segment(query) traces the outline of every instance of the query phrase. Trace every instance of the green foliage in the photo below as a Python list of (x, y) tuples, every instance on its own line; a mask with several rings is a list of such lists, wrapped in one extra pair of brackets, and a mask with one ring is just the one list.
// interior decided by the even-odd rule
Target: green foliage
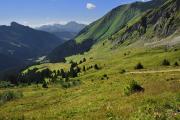
[(119, 117), (112, 112), (108, 112), (107, 111), (106, 116), (108, 119), (109, 120), (121, 120), (120, 117)]
[(129, 85), (125, 87), (124, 92), (124, 94), (128, 96), (134, 93), (144, 91), (144, 88), (140, 86), (142, 85), (140, 85), (134, 80), (132, 81), (131, 81)]
[(170, 62), (166, 59), (164, 59), (162, 63), (163, 66), (170, 66)]
[(61, 68), (60, 75), (61, 76), (63, 77), (61, 78), (66, 78), (67, 75), (66, 74), (64, 70), (62, 69)]
[(179, 63), (176, 61), (174, 64), (174, 66), (179, 66)]
[(83, 67), (83, 71), (85, 72), (86, 71), (86, 67), (84, 65)]
[(0, 94), (0, 104), (2, 104), (6, 102), (11, 101), (15, 99), (17, 99), (23, 97), (23, 96), (22, 92), (16, 92), (10, 91), (6, 91)]
[(104, 79), (108, 80), (109, 78), (107, 74), (104, 74), (102, 78), (100, 79), (102, 80), (106, 80)]
[(0, 88), (4, 88), (13, 87), (14, 85), (7, 81), (0, 81)]
[(135, 69), (143, 69), (145, 67), (140, 63), (138, 63), (135, 67)]
[(86, 62), (86, 58), (83, 58), (83, 62)]
[(127, 71), (124, 69), (123, 69), (119, 72), (122, 74), (123, 74)]
[(48, 88), (48, 85), (46, 81), (44, 81), (42, 85), (43, 88)]
[(178, 101), (172, 101), (173, 97), (171, 100), (165, 100), (161, 101), (154, 99), (151, 98), (151, 99), (148, 98), (139, 103), (140, 104), (137, 111), (134, 115), (131, 116), (132, 119), (136, 119), (141, 120), (141, 119), (146, 120), (177, 120), (179, 119), (177, 113), (178, 115)]
[(99, 70), (100, 69), (98, 65), (96, 64), (95, 63), (94, 68), (95, 70)]
[(118, 31), (124, 28), (129, 24), (130, 24), (131, 26), (132, 22), (136, 21), (137, 18), (143, 14), (143, 12), (161, 5), (162, 3), (164, 3), (159, 0), (161, 2), (157, 2), (153, 4), (149, 4), (143, 3), (144, 4), (138, 3), (134, 3), (120, 6), (114, 9), (98, 20), (93, 23), (89, 25), (79, 33), (79, 34), (76, 38), (76, 42), (79, 43), (81, 43), (89, 39), (96, 40), (100, 40), (108, 38), (109, 40), (113, 40), (112, 35)]
[(61, 81), (61, 85), (62, 87), (68, 89), (66, 88), (76, 87), (74, 86), (79, 86), (81, 83), (81, 81), (79, 80), (70, 80), (66, 81)]

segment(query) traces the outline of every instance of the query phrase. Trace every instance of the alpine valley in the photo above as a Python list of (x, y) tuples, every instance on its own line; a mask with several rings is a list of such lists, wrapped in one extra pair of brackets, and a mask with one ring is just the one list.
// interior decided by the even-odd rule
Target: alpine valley
[[(180, 120), (180, 24), (180, 0), (150, 0), (152, 1), (140, 2), (140, 1), (127, 4), (121, 5), (113, 9), (103, 16), (89, 25), (85, 25), (72, 22), (62, 27), (62, 25), (42, 26), (36, 30), (19, 24), (14, 22), (9, 26), (0, 26), (0, 61), (1, 63), (0, 68), (3, 72), (0, 84), (0, 119), (5, 120), (22, 120), (26, 119), (39, 120), (124, 120)], [(21, 66), (22, 63), (26, 63), (26, 66), (19, 69), (11, 69), (11, 71), (4, 71), (9, 66)], [(74, 25), (70, 31), (64, 29), (69, 25)], [(61, 28), (68, 33), (66, 37), (62, 34)], [(34, 60), (35, 58), (40, 60), (28, 64), (27, 61)], [(69, 35), (73, 31), (75, 35)]]

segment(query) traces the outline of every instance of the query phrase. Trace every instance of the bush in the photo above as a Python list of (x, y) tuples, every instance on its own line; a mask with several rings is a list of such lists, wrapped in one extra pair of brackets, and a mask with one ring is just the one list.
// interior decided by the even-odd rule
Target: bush
[(166, 59), (164, 59), (162, 63), (163, 66), (169, 66), (170, 64), (170, 62)]
[(67, 88), (66, 89), (71, 87), (69, 82), (62, 82), (61, 85), (63, 88)]
[(85, 72), (86, 71), (86, 67), (84, 65), (83, 67), (83, 71)]
[(46, 82), (43, 82), (42, 87), (44, 88), (48, 88), (48, 86)]
[(102, 78), (100, 79), (102, 80), (106, 79), (107, 81), (109, 78), (107, 74), (104, 74)]
[(124, 69), (123, 69), (119, 72), (122, 74), (123, 74), (127, 71)]
[(78, 86), (82, 83), (81, 82), (80, 80), (70, 80), (68, 81), (63, 81), (61, 82), (61, 86), (66, 89), (69, 88), (73, 87)]
[(103, 77), (107, 78), (108, 77), (107, 74), (104, 74)]
[(142, 64), (140, 63), (138, 63), (135, 67), (135, 69), (143, 69), (144, 68)]
[(129, 85), (124, 89), (124, 94), (126, 95), (130, 95), (134, 93), (144, 91), (144, 88), (139, 85), (134, 79), (133, 81), (131, 81)]
[(17, 99), (23, 97), (23, 96), (22, 92), (16, 92), (10, 91), (6, 91), (1, 94), (0, 95), (0, 102), (1, 104), (6, 102), (11, 101), (15, 99)]
[(83, 62), (86, 62), (86, 58), (83, 58)]
[(80, 80), (75, 80), (71, 83), (73, 83), (73, 86), (78, 86), (82, 83), (81, 82)]
[(100, 69), (98, 65), (96, 64), (95, 63), (94, 68), (95, 70), (99, 70)]
[(175, 61), (174, 66), (179, 66), (178, 62), (176, 62)]
[(79, 64), (82, 64), (84, 62), (80, 60)]
[(9, 82), (5, 81), (0, 81), (0, 88), (4, 88), (13, 87), (14, 85)]

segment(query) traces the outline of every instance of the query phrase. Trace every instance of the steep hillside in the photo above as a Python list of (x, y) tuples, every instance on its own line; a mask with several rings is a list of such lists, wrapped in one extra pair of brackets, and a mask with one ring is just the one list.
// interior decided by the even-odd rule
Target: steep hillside
[[(164, 0), (152, 0), (154, 1), (144, 2), (136, 2), (131, 4), (123, 5), (122, 5), (116, 8), (111, 11), (106, 15), (100, 19), (91, 24), (82, 30), (77, 36), (72, 45), (72, 42), (68, 42), (63, 45), (58, 47), (49, 54), (48, 58), (49, 60), (54, 62), (62, 60), (62, 58), (67, 57), (67, 56), (79, 53), (82, 53), (89, 50), (92, 46), (93, 45), (99, 41), (108, 38), (120, 30), (122, 30), (126, 25), (130, 23), (132, 24), (142, 16), (145, 12), (160, 6), (166, 1)], [(71, 46), (72, 48), (67, 51), (63, 51), (67, 46)], [(83, 46), (83, 48), (82, 48), (78, 46)], [(85, 48), (84, 46), (85, 44)]]
[(79, 33), (77, 32), (78, 33), (74, 32), (64, 31), (60, 32), (56, 31), (58, 32), (52, 32), (52, 34), (53, 34), (59, 38), (65, 41), (67, 41), (72, 39)]
[(178, 0), (168, 0), (167, 2), (160, 7), (155, 9), (150, 10), (146, 12), (140, 17), (135, 21), (131, 21), (130, 23), (126, 24), (126, 26), (115, 34), (108, 38), (115, 43), (121, 44), (126, 41), (129, 40), (129, 42), (140, 39), (140, 37), (146, 41), (144, 42), (153, 42), (153, 40), (156, 40), (161, 39), (173, 34), (173, 33), (179, 29), (180, 23), (179, 25), (180, 18), (179, 13), (180, 15), (179, 7), (180, 5)]
[(164, 3), (166, 1), (164, 0), (152, 0), (154, 1), (144, 2), (136, 2), (131, 4), (123, 5), (120, 6), (114, 9), (108, 13), (103, 17), (95, 22), (91, 24), (81, 31), (79, 35), (75, 38), (76, 42), (80, 43), (86, 40), (87, 39), (100, 40), (105, 38), (113, 34), (124, 27), (130, 20), (132, 21), (142, 15), (142, 13), (150, 9), (152, 9), (158, 7)]
[[(17, 58), (20, 60), (24, 61), (28, 59), (33, 59), (39, 56), (45, 55), (48, 53), (57, 46), (64, 42), (63, 41), (55, 36), (49, 33), (36, 30), (30, 28), (19, 24), (12, 21), (11, 26), (0, 26), (0, 53), (2, 53), (7, 56), (9, 56), (12, 58)], [(1, 60), (5, 58), (0, 57)], [(6, 64), (6, 62), (5, 62), (1, 64)]]
[(0, 53), (0, 64), (1, 62), (0, 67), (0, 71), (1, 71), (11, 66), (11, 67), (15, 67), (19, 65), (23, 64), (23, 61), (16, 58), (13, 58), (10, 56), (5, 55)]

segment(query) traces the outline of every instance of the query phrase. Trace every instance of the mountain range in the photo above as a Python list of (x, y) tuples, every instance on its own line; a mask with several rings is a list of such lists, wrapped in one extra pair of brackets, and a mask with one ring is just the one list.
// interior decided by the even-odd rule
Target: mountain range
[[(77, 54), (80, 54), (90, 50), (93, 46), (99, 43), (104, 42), (110, 42), (108, 45), (114, 47), (122, 44), (127, 41), (129, 45), (130, 44), (139, 39), (151, 39), (153, 43), (154, 37), (156, 40), (164, 38), (171, 35), (178, 30), (179, 26), (179, 21), (178, 23), (180, 17), (179, 12), (179, 0), (153, 0), (146, 2), (136, 2), (129, 4), (122, 5), (118, 7), (113, 9), (101, 18), (94, 22), (89, 25), (80, 24), (75, 22), (71, 22), (65, 25), (48, 25), (33, 29), (27, 26), (21, 25), (13, 21), (10, 26), (0, 26), (0, 54), (4, 59), (1, 57), (0, 61), (4, 64), (5, 58), (7, 58), (7, 61), (13, 60), (17, 60), (25, 62), (34, 60), (38, 57), (43, 56), (47, 56), (45, 60), (49, 60), (51, 62), (55, 62), (64, 61), (65, 57)], [(7, 68), (7, 66), (17, 66), (13, 62), (6, 65), (0, 66), (1, 69)]]
[(39, 30), (44, 31), (51, 33), (55, 35), (59, 38), (65, 40), (69, 40), (75, 37), (81, 30), (85, 28), (86, 25), (85, 24), (81, 24), (73, 21), (72, 22), (68, 22), (68, 23), (64, 25), (60, 24), (46, 25), (40, 26), (42, 27), (38, 27), (35, 29)]
[(111, 41), (111, 43), (117, 45), (117, 44), (121, 44), (129, 39), (135, 39), (135, 37), (137, 41), (139, 39), (143, 36), (145, 36), (149, 38), (154, 37), (160, 38), (161, 37), (166, 37), (174, 33), (177, 29), (179, 25), (178, 20), (179, 22), (179, 1), (177, 0), (151, 0), (153, 1), (143, 2), (136, 2), (129, 4), (122, 5), (116, 8), (115, 8), (98, 20), (87, 26), (72, 40), (68, 41), (54, 49), (48, 56), (47, 59), (51, 61), (52, 62), (57, 62), (63, 60), (65, 57), (70, 56), (76, 54), (80, 54), (85, 52), (91, 49), (92, 46), (101, 41), (106, 40)]
[(6, 25), (0, 26), (0, 60), (1, 64), (0, 66), (0, 70), (3, 69), (10, 67), (16, 66), (19, 64), (27, 63), (31, 62), (38, 57), (46, 55), (53, 49), (64, 42), (65, 41), (60, 39), (54, 35), (47, 32), (37, 30), (30, 28), (31, 27), (21, 25), (15, 22), (12, 22), (10, 26), (4, 26)]

